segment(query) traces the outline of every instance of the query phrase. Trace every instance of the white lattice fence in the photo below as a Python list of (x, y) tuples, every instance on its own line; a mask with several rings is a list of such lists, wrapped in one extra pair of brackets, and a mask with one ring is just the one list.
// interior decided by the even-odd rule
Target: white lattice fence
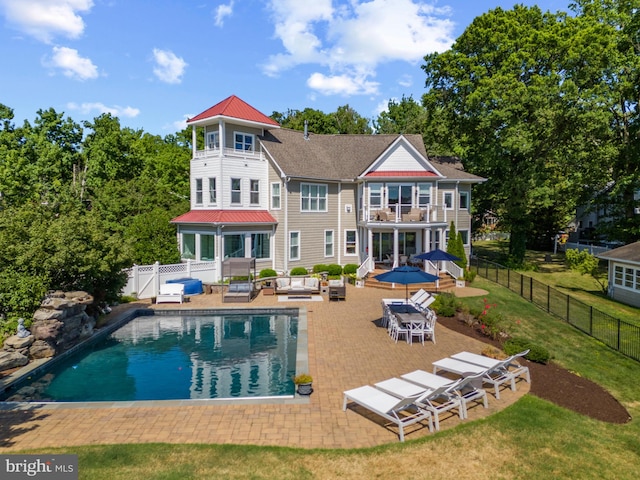
[(217, 281), (218, 277), (215, 262), (203, 262), (188, 260), (184, 263), (164, 265), (160, 265), (157, 261), (154, 265), (135, 265), (131, 268), (127, 270), (128, 277), (128, 281), (122, 292), (125, 295), (134, 295), (141, 299), (150, 298), (155, 297), (158, 293), (160, 284), (166, 283), (167, 280), (171, 280), (183, 278), (192, 278), (201, 280), (202, 282), (211, 283)]

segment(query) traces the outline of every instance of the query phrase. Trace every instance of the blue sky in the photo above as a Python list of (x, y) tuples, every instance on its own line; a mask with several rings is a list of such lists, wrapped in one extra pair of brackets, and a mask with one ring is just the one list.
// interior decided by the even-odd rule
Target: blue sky
[(51, 107), (78, 122), (109, 112), (120, 118), (122, 125), (164, 136), (184, 128), (185, 119), (197, 114), (233, 93), (266, 114), (310, 107), (328, 113), (347, 103), (363, 116), (374, 119), (390, 100), (412, 95), (418, 100), (424, 91), (424, 75), (420, 68), (424, 54), (446, 50), (476, 16), (498, 6), (509, 10), (516, 3), (539, 6), (544, 10), (567, 10), (567, 0), (221, 0), (0, 0), (0, 102), (14, 110), (16, 126), (35, 119), (37, 110)]

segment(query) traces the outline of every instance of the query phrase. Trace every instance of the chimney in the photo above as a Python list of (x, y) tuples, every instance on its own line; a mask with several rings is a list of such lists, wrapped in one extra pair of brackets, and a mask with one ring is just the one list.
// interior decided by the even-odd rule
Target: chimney
[(308, 122), (306, 119), (304, 122), (304, 139), (307, 140), (309, 139), (308, 130)]

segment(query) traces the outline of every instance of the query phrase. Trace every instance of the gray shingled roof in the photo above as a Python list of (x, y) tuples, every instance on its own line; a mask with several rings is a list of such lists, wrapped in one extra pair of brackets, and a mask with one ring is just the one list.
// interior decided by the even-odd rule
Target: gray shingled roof
[[(267, 131), (265, 135), (259, 137), (262, 144), (286, 175), (293, 177), (339, 180), (354, 179), (360, 175), (377, 160), (390, 145), (398, 139), (399, 135), (395, 134), (379, 135), (319, 135), (310, 133), (307, 141), (304, 137), (304, 132), (283, 128), (277, 130)], [(428, 159), (421, 135), (405, 135), (406, 139), (417, 151), (431, 162), (446, 178), (482, 181), (482, 178), (465, 172), (459, 168), (461, 164), (448, 160), (441, 162), (437, 159)]]
[(604, 253), (598, 255), (598, 258), (602, 258), (608, 260), (617, 260), (629, 262), (640, 263), (640, 242), (634, 242), (634, 243), (619, 247)]

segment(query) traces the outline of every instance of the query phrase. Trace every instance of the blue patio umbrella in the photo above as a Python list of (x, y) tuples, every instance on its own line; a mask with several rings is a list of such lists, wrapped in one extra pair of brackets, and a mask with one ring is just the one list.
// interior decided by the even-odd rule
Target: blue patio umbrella
[(377, 281), (392, 283), (404, 284), (406, 288), (406, 303), (408, 303), (408, 284), (427, 283), (437, 281), (438, 277), (429, 273), (428, 273), (417, 267), (409, 266), (401, 266), (386, 272), (379, 274), (374, 277)]

